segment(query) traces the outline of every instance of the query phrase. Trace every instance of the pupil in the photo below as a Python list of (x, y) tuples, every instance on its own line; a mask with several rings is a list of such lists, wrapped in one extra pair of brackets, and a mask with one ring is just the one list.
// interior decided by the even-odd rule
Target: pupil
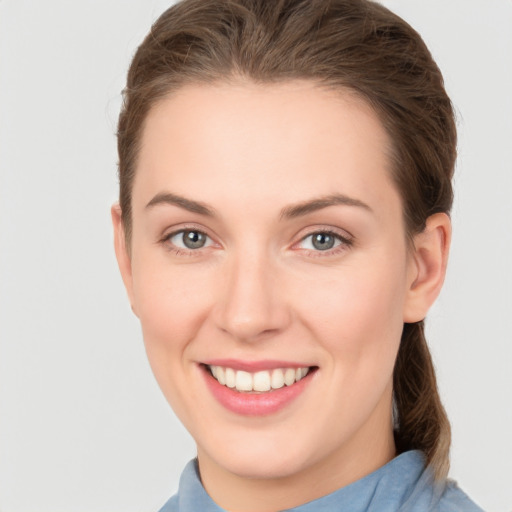
[(314, 234), (312, 242), (314, 247), (319, 250), (326, 250), (330, 249), (334, 246), (335, 240), (333, 236), (325, 233), (319, 233), (315, 235)]
[(205, 235), (199, 232), (191, 231), (186, 231), (183, 236), (183, 241), (185, 246), (190, 249), (195, 249), (203, 247), (205, 243)]

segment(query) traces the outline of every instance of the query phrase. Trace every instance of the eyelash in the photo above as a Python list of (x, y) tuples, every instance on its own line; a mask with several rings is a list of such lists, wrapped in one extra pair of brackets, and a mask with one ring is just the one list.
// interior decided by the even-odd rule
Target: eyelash
[(197, 249), (190, 249), (178, 247), (171, 242), (171, 239), (178, 235), (188, 233), (196, 233), (205, 236), (207, 239), (207, 243), (213, 241), (211, 237), (201, 229), (198, 229), (192, 226), (185, 227), (167, 234), (163, 236), (159, 242), (165, 246), (169, 251), (178, 256), (195, 256), (199, 255), (201, 249), (208, 248), (211, 244)]
[(309, 238), (313, 237), (316, 235), (332, 236), (338, 244), (331, 248), (323, 251), (316, 249), (303, 249), (308, 257), (326, 257), (335, 256), (349, 249), (353, 246), (354, 242), (353, 238), (341, 235), (341, 234), (335, 231), (327, 229), (318, 229), (308, 233), (299, 240), (293, 247), (305, 242)]
[[(303, 249), (308, 256), (315, 257), (326, 257), (336, 255), (351, 248), (355, 241), (350, 237), (344, 236), (332, 230), (324, 229), (318, 229), (308, 233), (291, 247), (295, 247), (303, 243), (308, 239), (316, 235), (323, 235), (332, 237), (339, 243), (332, 248), (323, 251), (316, 249)], [(176, 246), (169, 241), (176, 236), (187, 232), (196, 233), (204, 236), (211, 242), (213, 242), (212, 238), (202, 230), (194, 227), (185, 227), (167, 234), (159, 241), (170, 251), (177, 256), (195, 256), (199, 255), (202, 249), (210, 247), (212, 244), (207, 245), (196, 249), (186, 249)]]

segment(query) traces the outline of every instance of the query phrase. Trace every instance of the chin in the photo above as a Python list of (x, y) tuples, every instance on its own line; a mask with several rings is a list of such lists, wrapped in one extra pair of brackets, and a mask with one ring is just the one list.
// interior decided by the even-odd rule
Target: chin
[(308, 465), (296, 456), (284, 457), (281, 455), (268, 458), (260, 453), (258, 457), (252, 457), (240, 458), (240, 456), (228, 456), (221, 461), (222, 466), (231, 473), (241, 478), (257, 480), (271, 480), (284, 479), (301, 472)]
[[(222, 443), (215, 443), (212, 450), (208, 452), (198, 449), (199, 464), (204, 455), (226, 471), (241, 478), (252, 479), (279, 479), (286, 478), (299, 473), (315, 463), (319, 455), (313, 446), (309, 447), (307, 442), (295, 443), (288, 443), (280, 437), (260, 433), (256, 436), (248, 436), (238, 442)], [(290, 441), (290, 433), (286, 436)]]

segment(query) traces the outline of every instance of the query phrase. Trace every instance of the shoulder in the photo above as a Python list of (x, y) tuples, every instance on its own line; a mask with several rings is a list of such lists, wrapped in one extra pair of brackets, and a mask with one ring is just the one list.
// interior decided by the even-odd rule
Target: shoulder
[(485, 512), (476, 504), (460, 489), (455, 481), (448, 480), (443, 494), (439, 503), (439, 512)]
[(201, 482), (197, 464), (195, 459), (188, 463), (181, 475), (178, 490), (176, 494), (168, 500), (159, 512), (223, 512), (207, 494)]
[(436, 481), (430, 467), (426, 463), (425, 456), (419, 451), (408, 451), (395, 458), (387, 467), (391, 470), (384, 493), (388, 500), (392, 494), (399, 505), (394, 509), (403, 512), (484, 512), (481, 508), (477, 505), (460, 489), (455, 481), (448, 479), (440, 482)]
[(160, 512), (179, 512), (178, 503), (178, 495), (175, 495), (169, 499), (159, 511)]

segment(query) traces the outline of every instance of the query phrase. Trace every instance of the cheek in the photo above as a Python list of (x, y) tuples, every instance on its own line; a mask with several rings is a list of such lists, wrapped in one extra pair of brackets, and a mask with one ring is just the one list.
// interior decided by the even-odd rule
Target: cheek
[(134, 280), (133, 285), (136, 310), (141, 322), (144, 332), (148, 334), (151, 341), (172, 345), (184, 339), (189, 338), (193, 329), (201, 317), (208, 301), (208, 291), (205, 285), (207, 275), (197, 269), (192, 273), (183, 268), (160, 261), (166, 258), (146, 258), (142, 256), (138, 259), (144, 263), (140, 265), (134, 264)]
[(373, 265), (357, 265), (345, 268), (336, 276), (331, 276), (328, 280), (309, 283), (307, 300), (300, 306), (309, 328), (324, 347), (335, 364), (336, 371), (342, 374), (339, 378), (356, 380), (362, 384), (379, 380), (383, 386), (391, 376), (403, 329), (403, 308), (406, 284), (402, 265), (390, 265), (384, 261), (379, 265), (377, 260), (373, 258)]
[(374, 260), (373, 265), (362, 265), (347, 267), (322, 279), (318, 276), (312, 276), (311, 281), (301, 286), (306, 293), (295, 293), (297, 297), (305, 296), (307, 300), (301, 306), (304, 311), (310, 311), (311, 322), (322, 328), (329, 337), (336, 337), (341, 341), (351, 339), (359, 333), (361, 337), (373, 331), (378, 331), (384, 337), (388, 337), (388, 327), (392, 333), (396, 331), (395, 325), (402, 325), (406, 283), (402, 265), (394, 267), (387, 264), (377, 265)]
[(166, 399), (177, 415), (188, 428), (194, 425), (190, 420), (190, 403), (196, 402), (195, 390), (188, 385), (197, 370), (191, 361), (190, 348), (207, 315), (208, 294), (204, 289), (204, 280), (197, 276), (191, 276), (189, 272), (163, 265), (146, 265), (135, 274), (134, 288), (137, 310), (141, 324), (146, 354), (155, 378)]
[(168, 399), (174, 376), (183, 372), (183, 362), (186, 358), (190, 344), (197, 334), (208, 314), (209, 294), (210, 287), (205, 285), (206, 276), (196, 270), (193, 274), (179, 267), (162, 264), (157, 261), (150, 262), (141, 258), (145, 263), (134, 271), (134, 287), (135, 307), (140, 320), (148, 359), (157, 380)]

